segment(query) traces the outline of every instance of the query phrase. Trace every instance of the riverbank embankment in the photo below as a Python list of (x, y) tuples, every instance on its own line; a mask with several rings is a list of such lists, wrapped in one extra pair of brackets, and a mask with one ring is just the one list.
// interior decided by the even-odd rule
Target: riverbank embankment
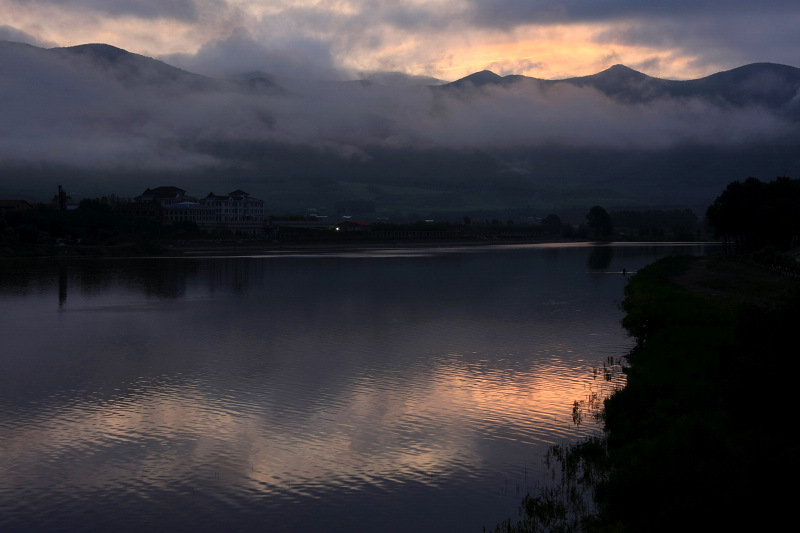
[(604, 401), (601, 417), (605, 431), (600, 438), (552, 447), (555, 484), (525, 497), (520, 521), (500, 524), (494, 531), (525, 533), (534, 531), (669, 532), (686, 530), (721, 531), (769, 531), (783, 529), (792, 519), (794, 492), (787, 488), (800, 472), (795, 458), (800, 451), (794, 430), (796, 328), (800, 320), (800, 281), (797, 277), (752, 261), (728, 256), (703, 257), (671, 256), (647, 266), (630, 279), (625, 290), (623, 325), (637, 343), (622, 361), (627, 383)]
[(603, 524), (617, 524), (625, 531), (673, 531), (687, 528), (723, 530), (748, 524), (768, 530), (791, 510), (790, 492), (783, 488), (798, 472), (795, 459), (799, 447), (791, 429), (794, 424), (791, 409), (795, 395), (795, 332), (800, 316), (800, 282), (755, 263), (729, 257), (698, 258), (671, 257), (649, 266), (630, 280), (622, 306), (626, 314), (622, 324), (637, 341), (636, 348), (627, 356), (627, 385), (605, 402), (605, 426), (611, 469), (609, 477), (598, 493)]

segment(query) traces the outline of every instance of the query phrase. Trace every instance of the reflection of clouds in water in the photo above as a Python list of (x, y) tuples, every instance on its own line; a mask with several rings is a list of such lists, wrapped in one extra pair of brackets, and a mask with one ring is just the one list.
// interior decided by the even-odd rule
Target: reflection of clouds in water
[[(180, 390), (148, 390), (130, 402), (84, 403), (65, 409), (56, 409), (29, 423), (4, 429), (4, 452), (0, 470), (14, 473), (27, 488), (34, 478), (45, 488), (67, 483), (70, 489), (123, 486), (135, 476), (149, 490), (192, 479), (196, 475), (219, 475), (221, 483), (246, 484), (268, 491), (288, 484), (300, 492), (356, 478), (375, 484), (382, 478), (398, 478), (439, 469), (448, 462), (452, 441), (446, 446), (436, 442), (436, 435), (454, 436), (453, 430), (445, 425), (442, 432), (426, 435), (432, 440), (413, 447), (393, 446), (386, 434), (371, 431), (374, 426), (419, 416), (411, 411), (419, 404), (377, 397), (376, 392), (363, 390), (332, 410), (323, 408), (304, 417), (263, 416), (255, 412), (243, 413), (228, 405), (199, 396), (186, 396), (187, 389)], [(256, 411), (270, 406), (251, 405), (247, 408)], [(368, 426), (361, 426), (365, 418), (371, 422)]]
[(271, 390), (231, 390), (219, 399), (203, 392), (208, 385), (197, 381), (132, 385), (130, 393), (106, 399), (90, 398), (80, 402), (63, 398), (31, 420), (5, 423), (0, 470), (12, 473), (6, 480), (13, 490), (14, 479), (29, 489), (34, 478), (41, 489), (89, 490), (97, 487), (151, 490), (215, 475), (221, 485), (238, 485), (240, 490), (278, 491), (303, 493), (343, 485), (378, 485), (406, 480), (431, 483), (435, 477), (480, 467), (483, 460), (477, 448), (496, 439), (518, 439), (531, 442), (565, 424), (571, 402), (581, 394), (583, 370), (574, 377), (564, 376), (564, 368), (541, 368), (511, 377), (501, 368), (484, 368), (451, 355), (429, 376), (419, 376), (411, 389), (407, 383), (384, 383), (369, 375), (357, 378), (334, 397), (314, 398), (315, 402), (287, 404), (274, 401)]
[[(131, 261), (106, 262), (108, 269), (70, 264), (68, 300), (58, 307), (58, 270), (40, 276), (20, 295), (14, 287), (0, 286), (3, 344), (0, 381), (0, 503), (4, 509), (0, 529), (42, 515), (42, 530), (81, 528), (86, 523), (128, 523), (132, 532), (154, 513), (183, 529), (225, 521), (239, 511), (257, 516), (258, 525), (244, 530), (264, 530), (261, 519), (292, 522), (281, 530), (318, 530), (321, 509), (333, 509), (357, 520), (391, 502), (399, 512), (415, 509), (422, 493), (431, 511), (414, 516), (418, 523), (443, 514), (479, 523), (483, 505), (492, 516), (497, 488), (530, 470), (533, 484), (543, 475), (537, 460), (549, 444), (598, 430), (594, 424), (572, 425), (572, 402), (587, 397), (592, 367), (609, 356), (625, 354), (628, 340), (618, 326), (619, 314), (612, 300), (622, 294), (623, 277), (586, 273), (587, 247), (495, 249), (422, 258), (217, 259), (192, 261), (183, 272), (179, 262), (156, 260), (148, 268)], [(613, 264), (639, 265), (672, 250), (650, 250), (645, 257), (615, 246)], [(92, 290), (79, 291), (80, 281), (94, 273), (111, 281), (87, 284)], [(160, 297), (157, 287), (183, 287), (178, 298), (172, 290)], [(387, 530), (385, 517), (376, 517), (372, 530)], [(513, 514), (520, 500), (511, 490), (508, 503)], [(351, 522), (330, 531), (354, 531)], [(165, 276), (157, 271), (160, 265), (174, 271)]]

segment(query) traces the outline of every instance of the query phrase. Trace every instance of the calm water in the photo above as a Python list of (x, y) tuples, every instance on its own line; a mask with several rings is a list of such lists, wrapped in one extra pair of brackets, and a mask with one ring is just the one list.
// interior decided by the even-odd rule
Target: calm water
[(471, 249), (399, 250), (320, 255), (295, 253), (277, 257), (0, 262), (0, 531), (480, 531), (516, 514), (521, 496), (543, 479), (542, 456), (548, 445), (598, 431), (592, 422), (574, 426), (571, 403), (604, 385), (592, 380), (592, 370), (610, 356), (623, 356), (632, 344), (619, 325), (625, 267), (631, 272), (667, 253), (705, 253), (702, 246), (526, 246)]

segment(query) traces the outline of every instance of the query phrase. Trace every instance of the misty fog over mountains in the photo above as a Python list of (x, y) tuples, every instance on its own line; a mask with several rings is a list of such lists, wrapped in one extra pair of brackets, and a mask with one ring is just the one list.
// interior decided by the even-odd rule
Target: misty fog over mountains
[(480, 72), (451, 83), (393, 73), (376, 73), (357, 81), (328, 81), (281, 78), (258, 72), (220, 80), (181, 70), (159, 61), (103, 44), (47, 49), (0, 41), (0, 196), (46, 201), (62, 183), (74, 197), (135, 196), (148, 186), (176, 185), (194, 194), (241, 188), (264, 200), (270, 213), (297, 211), (312, 207), (331, 210), (338, 201), (369, 200), (380, 213), (463, 213), (524, 208), (539, 212), (600, 204), (610, 207), (704, 207), (731, 181), (754, 176), (769, 180), (778, 175), (800, 176), (800, 68), (767, 63), (752, 64), (696, 80), (677, 81), (653, 78), (620, 65), (590, 76), (555, 81)]

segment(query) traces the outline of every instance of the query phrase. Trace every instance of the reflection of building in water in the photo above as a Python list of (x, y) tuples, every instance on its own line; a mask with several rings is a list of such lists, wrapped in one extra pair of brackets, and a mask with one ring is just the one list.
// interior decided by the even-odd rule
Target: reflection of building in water
[(154, 218), (165, 224), (187, 221), (195, 222), (200, 229), (213, 230), (224, 230), (241, 233), (254, 234), (262, 232), (264, 228), (264, 201), (250, 197), (249, 193), (239, 190), (221, 196), (210, 192), (205, 198), (199, 199), (187, 195), (185, 190), (172, 186), (164, 186), (151, 189), (146, 189), (142, 195), (136, 197), (133, 202), (124, 206), (123, 210), (128, 216)]
[(58, 271), (58, 289), (59, 307), (62, 307), (66, 304), (68, 288), (68, 273), (66, 264), (60, 263)]
[(591, 249), (591, 251), (587, 259), (587, 268), (594, 270), (604, 270), (609, 266), (613, 258), (614, 251), (612, 246), (604, 245), (598, 245)]

